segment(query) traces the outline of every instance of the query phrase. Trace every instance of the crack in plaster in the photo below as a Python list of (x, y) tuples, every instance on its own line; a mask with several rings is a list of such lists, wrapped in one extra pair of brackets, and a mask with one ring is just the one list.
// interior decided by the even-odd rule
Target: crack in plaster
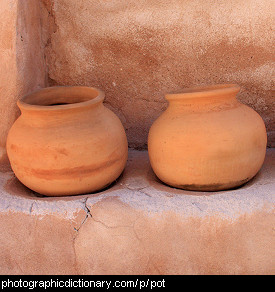
[[(73, 248), (75, 256), (75, 268), (78, 273), (77, 262), (77, 253), (75, 247), (75, 245), (76, 239), (82, 226), (88, 221), (89, 217), (96, 223), (100, 224), (101, 225), (105, 228), (107, 229), (111, 229), (128, 228), (132, 230), (135, 237), (140, 244), (141, 247), (144, 251), (147, 258), (146, 268), (147, 270), (150, 264), (151, 264), (158, 274), (162, 274), (161, 273), (152, 259), (150, 254), (146, 248), (145, 245), (139, 236), (137, 231), (135, 227), (136, 223), (139, 219), (139, 217), (135, 219), (135, 221), (130, 225), (123, 225), (111, 226), (100, 220), (96, 219), (92, 216), (90, 208), (87, 206), (87, 202), (89, 198), (90, 197), (88, 197), (84, 199), (83, 204), (83, 210), (85, 210), (86, 214), (85, 218), (83, 220), (78, 228), (73, 227), (76, 232), (76, 234), (73, 240)], [(147, 196), (151, 197), (150, 195), (142, 191), (143, 190), (147, 188), (147, 186), (138, 188), (140, 187), (135, 188), (135, 187), (132, 188), (127, 185), (123, 183), (119, 183), (124, 186), (129, 190), (136, 191), (137, 191)]]
[(32, 202), (32, 203), (29, 209), (29, 213), (31, 214), (33, 209), (33, 206), (35, 202)]
[(105, 223), (104, 222), (97, 219), (97, 220), (93, 217), (91, 217), (93, 221), (100, 224), (106, 228), (108, 229), (112, 229), (125, 228), (133, 228), (133, 226), (131, 225), (123, 225), (111, 226)]
[(83, 205), (83, 209), (86, 213), (86, 215), (84, 219), (82, 221), (79, 227), (78, 228), (74, 227), (74, 230), (77, 232), (79, 232), (80, 229), (90, 216), (91, 218), (92, 216), (90, 212), (90, 210), (87, 206), (87, 203), (88, 197), (84, 199)]
[(132, 191), (136, 191), (147, 196), (152, 198), (152, 196), (148, 193), (144, 191), (144, 190), (148, 188), (150, 186), (140, 187), (130, 187), (129, 185), (122, 183), (120, 184), (129, 190)]
[[(132, 225), (121, 225), (111, 226), (100, 220), (96, 219), (92, 216), (90, 208), (87, 206), (87, 202), (89, 198), (88, 196), (83, 202), (84, 208), (83, 208), (86, 212), (87, 213), (84, 219), (80, 225), (78, 229), (74, 228), (75, 231), (77, 231), (77, 235), (75, 236), (73, 240), (74, 244), (73, 249), (74, 249), (75, 257), (76, 258), (75, 243), (75, 241), (80, 230), (83, 225), (88, 221), (89, 217), (96, 223), (100, 224), (101, 225), (105, 228), (107, 229), (111, 229), (128, 228), (132, 230), (135, 237), (139, 243), (145, 254), (147, 258), (146, 268), (147, 270), (150, 264), (151, 264), (153, 268), (157, 271), (158, 274), (161, 274), (161, 272), (156, 265), (153, 260), (145, 245), (138, 234), (138, 233), (135, 227), (137, 221), (141, 218), (136, 218)], [(152, 196), (148, 194), (146, 193), (142, 191), (148, 187), (149, 186), (143, 187), (128, 187), (130, 186), (123, 183), (119, 183), (125, 187), (129, 190), (132, 191), (136, 191), (147, 196), (151, 197)], [(75, 267), (77, 271), (77, 260), (76, 260), (76, 264)]]
[(89, 197), (86, 197), (82, 203), (83, 204), (83, 208), (82, 209), (86, 212), (86, 216), (85, 217), (80, 224), (80, 226), (76, 227), (73, 228), (73, 229), (75, 232), (72, 239), (72, 247), (74, 255), (74, 268), (76, 272), (76, 274), (81, 274), (79, 273), (77, 257), (76, 246), (76, 240), (79, 234), (79, 232), (83, 225), (88, 221), (89, 217), (93, 218), (90, 212), (90, 210), (87, 205), (87, 202)]
[(196, 202), (192, 202), (192, 205), (197, 207), (202, 213), (203, 211), (198, 205)]
[[(73, 247), (75, 258), (75, 268), (78, 274), (77, 261), (77, 253), (75, 247), (76, 243), (76, 239), (82, 226), (87, 222), (89, 217), (96, 223), (98, 223), (104, 227), (104, 228), (109, 229), (128, 228), (132, 230), (135, 237), (140, 244), (141, 247), (144, 251), (147, 258), (146, 268), (147, 270), (151, 262), (151, 264), (156, 271), (160, 274), (161, 274), (160, 270), (157, 267), (151, 257), (150, 254), (146, 248), (145, 245), (139, 236), (135, 228), (136, 222), (137, 222), (139, 218), (138, 218), (134, 221), (132, 225), (123, 225), (111, 226), (102, 221), (98, 220), (95, 219), (92, 215), (90, 209), (87, 205), (88, 197), (83, 202), (84, 206), (84, 210), (85, 210), (87, 214), (86, 216), (80, 225), (79, 228), (74, 228), (75, 231), (77, 231), (77, 234), (73, 239)], [(123, 235), (116, 235), (119, 236), (125, 236)], [(139, 189), (143, 189), (145, 188), (141, 188)]]

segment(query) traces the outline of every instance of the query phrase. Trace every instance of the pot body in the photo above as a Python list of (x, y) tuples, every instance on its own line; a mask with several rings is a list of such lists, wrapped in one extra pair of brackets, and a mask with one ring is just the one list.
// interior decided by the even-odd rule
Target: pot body
[(165, 183), (174, 187), (190, 190), (203, 191), (215, 191), (229, 189), (242, 185), (254, 177), (261, 167), (265, 158), (267, 138), (265, 126), (261, 117), (254, 110), (236, 100), (236, 95), (239, 90), (239, 86), (227, 84), (189, 89), (179, 94), (169, 94), (165, 97), (169, 102), (168, 108), (154, 123), (149, 131), (148, 146), (149, 156), (152, 167), (158, 178)]
[(7, 151), (13, 171), (19, 180), (29, 188), (44, 195), (53, 196), (83, 194), (100, 190), (109, 185), (120, 176), (126, 164), (128, 152), (127, 138), (123, 127), (117, 116), (103, 105), (104, 93), (94, 88), (82, 87), (53, 87), (38, 91), (23, 98), (18, 104), (21, 110), (22, 114), (15, 122), (10, 130), (7, 141)]

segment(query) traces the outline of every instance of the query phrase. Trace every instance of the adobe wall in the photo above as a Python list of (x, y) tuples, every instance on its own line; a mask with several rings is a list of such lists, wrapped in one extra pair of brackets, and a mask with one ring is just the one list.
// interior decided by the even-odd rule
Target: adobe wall
[(275, 147), (275, 128), (274, 99), (272, 95), (273, 51), (273, 41), (272, 24), (274, 20), (274, 2), (267, 0), (252, 0), (242, 1), (214, 0), (210, 1), (164, 0), (91, 1), (79, 0), (42, 0), (51, 17), (51, 23), (46, 53), (50, 85), (85, 85), (98, 87), (106, 92), (106, 105), (119, 115), (126, 129), (130, 147), (146, 148), (148, 130), (155, 119), (167, 107), (164, 98), (165, 93), (200, 84), (211, 84), (228, 82), (240, 84), (242, 88), (239, 99), (255, 109), (264, 119), (268, 132), (268, 146)]
[(194, 85), (233, 82), (240, 84), (242, 88), (239, 99), (255, 109), (264, 119), (268, 133), (268, 147), (275, 147), (275, 129), (274, 98), (272, 94), (272, 76), (273, 72), (272, 41), (273, 3), (267, 0), (231, 1), (194, 1), (176, 0), (118, 1), (50, 0), (2, 0), (0, 12), (0, 93), (1, 97), (0, 112), (0, 164), (7, 161), (5, 146), (8, 131), (19, 114), (16, 104), (16, 100), (32, 90), (50, 85), (85, 85), (98, 87), (106, 92), (105, 104), (119, 116), (125, 126), (130, 147), (138, 149), (146, 148), (148, 130), (153, 122), (167, 106), (164, 97), (165, 93)]
[(17, 71), (16, 66), (16, 25), (17, 5), (15, 0), (6, 0), (1, 2), (0, 17), (0, 94), (1, 98), (0, 109), (0, 115), (1, 119), (0, 128), (0, 161), (6, 159), (6, 152), (5, 147), (7, 132), (13, 122), (15, 118), (16, 107), (15, 102), (15, 96), (14, 96), (17, 91), (16, 84), (16, 75)]
[[(50, 85), (85, 85), (98, 87), (106, 92), (106, 105), (119, 115), (126, 129), (130, 146), (139, 149), (146, 148), (147, 135), (150, 125), (167, 105), (164, 99), (164, 93), (199, 84), (235, 82), (243, 86), (239, 98), (258, 112), (264, 118), (268, 131), (268, 145), (275, 147), (275, 131), (274, 98), (272, 94), (272, 42), (273, 2), (268, 0), (239, 0), (233, 1), (219, 0), (157, 0), (98, 1), (74, 0), (1, 0), (0, 19), (0, 166), (7, 162), (5, 147), (7, 132), (19, 114), (16, 101), (25, 94), (38, 88)], [(274, 274), (273, 248), (274, 204), (274, 171), (275, 149), (268, 149), (265, 163), (258, 175), (246, 185), (235, 190), (213, 193), (201, 193), (178, 190), (164, 185), (155, 177), (150, 166), (147, 152), (130, 150), (128, 162), (124, 173), (116, 183), (108, 189), (96, 194), (56, 198), (39, 196), (22, 185), (11, 170), (0, 171), (0, 274)]]
[(128, 162), (123, 174), (115, 184), (106, 190), (93, 194), (65, 197), (50, 197), (38, 196), (19, 182), (12, 172), (0, 173), (0, 275), (153, 275), (274, 275), (274, 214), (274, 167), (275, 149), (268, 149), (266, 160), (260, 173), (250, 182), (244, 186), (235, 190), (216, 192), (192, 192), (171, 188), (161, 183), (155, 176), (151, 169), (147, 151), (130, 150)]
[(41, 37), (40, 12), (40, 6), (38, 0), (1, 0), (0, 13), (0, 95), (1, 99), (0, 106), (0, 165), (6, 164), (7, 160), (5, 144), (8, 131), (19, 114), (19, 110), (16, 104), (17, 100), (24, 95), (38, 88), (46, 86), (47, 82), (46, 67)]

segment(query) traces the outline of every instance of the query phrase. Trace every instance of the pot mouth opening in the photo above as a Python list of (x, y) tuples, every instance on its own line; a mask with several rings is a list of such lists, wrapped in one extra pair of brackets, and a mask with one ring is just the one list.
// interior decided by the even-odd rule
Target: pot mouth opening
[(91, 87), (79, 86), (54, 86), (40, 89), (22, 97), (17, 103), (20, 109), (25, 109), (46, 111), (50, 111), (70, 109), (83, 107), (101, 102), (104, 100), (104, 92), (96, 88)]
[(200, 86), (196, 86), (191, 88), (187, 88), (177, 91), (179, 92), (174, 92), (166, 94), (165, 98), (168, 100), (173, 100), (183, 98), (194, 98), (203, 97), (230, 95), (236, 95), (240, 90), (240, 86), (236, 84), (215, 84), (217, 85)]

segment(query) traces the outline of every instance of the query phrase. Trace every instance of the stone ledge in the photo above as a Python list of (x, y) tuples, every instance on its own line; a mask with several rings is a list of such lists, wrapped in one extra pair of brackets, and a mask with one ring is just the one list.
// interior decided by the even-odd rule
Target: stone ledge
[(217, 192), (194, 192), (175, 189), (162, 184), (155, 176), (151, 169), (147, 152), (130, 150), (127, 166), (122, 176), (109, 188), (99, 193), (79, 196), (51, 198), (39, 196), (22, 185), (10, 171), (0, 173), (0, 215), (1, 219), (0, 234), (1, 249), (0, 254), (0, 274), (270, 274), (274, 274), (273, 247), (274, 218), (275, 170), (275, 149), (268, 149), (266, 159), (263, 168), (255, 178), (239, 189)]

